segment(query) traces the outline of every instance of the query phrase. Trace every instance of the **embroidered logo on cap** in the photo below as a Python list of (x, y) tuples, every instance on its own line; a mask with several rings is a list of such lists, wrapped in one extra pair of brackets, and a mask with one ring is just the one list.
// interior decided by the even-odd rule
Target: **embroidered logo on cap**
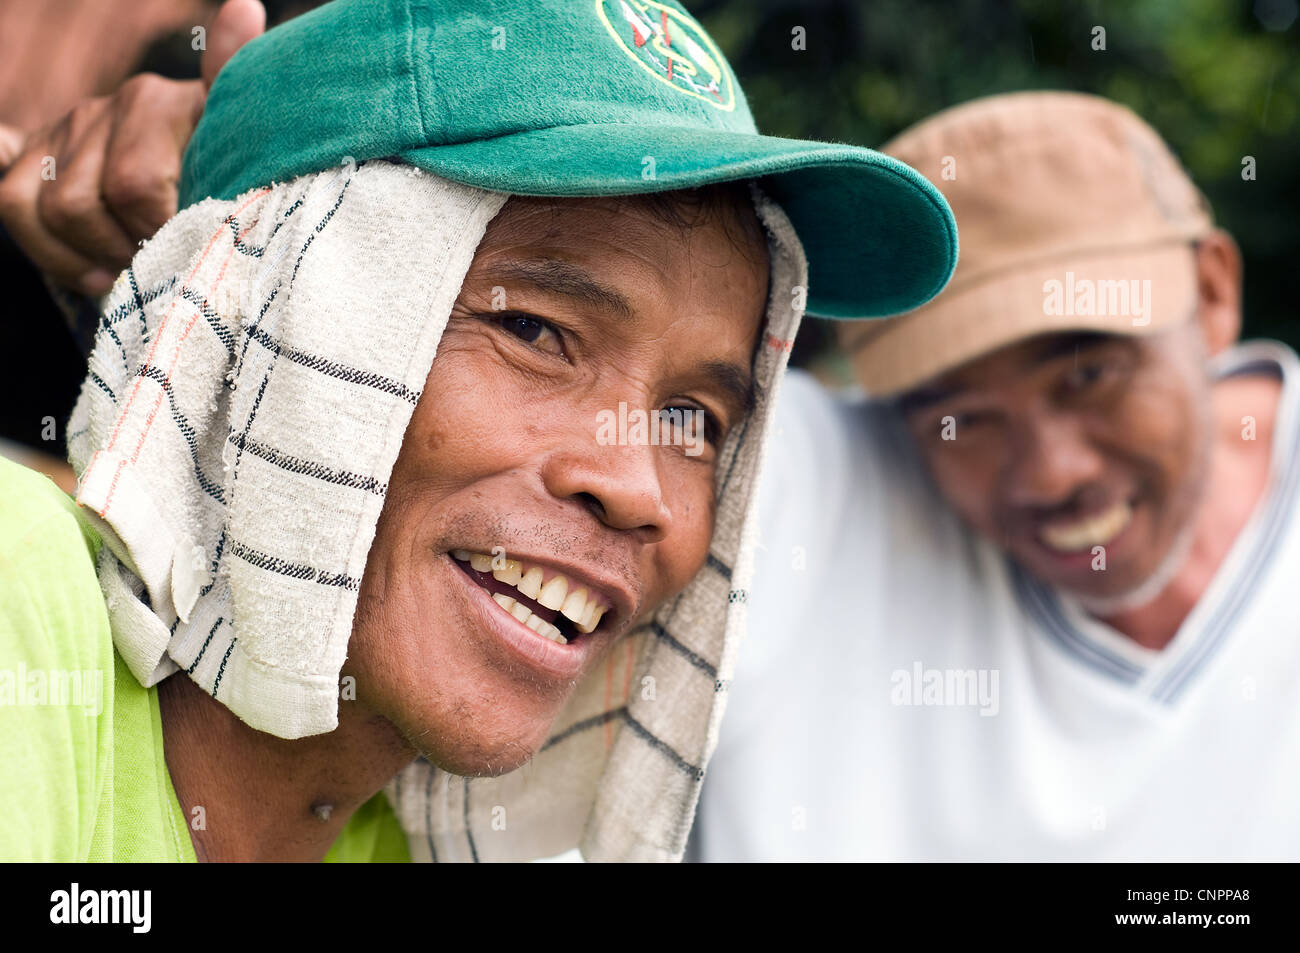
[(653, 76), (682, 93), (701, 99), (724, 111), (732, 111), (735, 106), (735, 88), (722, 55), (701, 28), (681, 12), (653, 0), (596, 0), (596, 10), (606, 27), (628, 54)]

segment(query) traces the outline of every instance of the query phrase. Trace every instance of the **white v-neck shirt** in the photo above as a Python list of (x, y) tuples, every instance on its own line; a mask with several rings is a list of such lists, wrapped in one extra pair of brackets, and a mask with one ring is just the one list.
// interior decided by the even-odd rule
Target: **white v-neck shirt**
[(749, 620), (715, 754), (708, 768), (688, 857), (699, 860), (1113, 860), (1300, 859), (1300, 458), (1300, 366), (1293, 351), (1272, 341), (1237, 346), (1219, 361), (1220, 374), (1269, 373), (1282, 377), (1269, 485), (1204, 596), (1163, 651), (1145, 650), (1014, 566), (1000, 550), (966, 530), (933, 489), (892, 410), (831, 395), (803, 374), (785, 380), (763, 483), (761, 547), (749, 596)]

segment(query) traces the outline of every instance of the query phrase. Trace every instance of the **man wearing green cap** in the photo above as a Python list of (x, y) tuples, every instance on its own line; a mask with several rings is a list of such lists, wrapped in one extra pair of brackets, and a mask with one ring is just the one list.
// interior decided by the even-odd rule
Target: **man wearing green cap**
[[(0, 854), (9, 859), (320, 859), (488, 860), (551, 856), (579, 845), (588, 859), (678, 859), (714, 740), (746, 611), (755, 484), (788, 346), (804, 308), (831, 316), (880, 315), (919, 305), (941, 288), (956, 261), (955, 229), (943, 198), (907, 165), (862, 148), (760, 137), (725, 59), (680, 5), (649, 2), (420, 3), (337, 0), (249, 42), (218, 75), (181, 168), (179, 212), (138, 252), (107, 298), (68, 441), (79, 482), (76, 504), (15, 466), (3, 468), (0, 611), (0, 753), (11, 767), (0, 787)], [(20, 159), (2, 184), (10, 220), (23, 221), (26, 164)], [(630, 422), (611, 441), (600, 425), (613, 414)]]

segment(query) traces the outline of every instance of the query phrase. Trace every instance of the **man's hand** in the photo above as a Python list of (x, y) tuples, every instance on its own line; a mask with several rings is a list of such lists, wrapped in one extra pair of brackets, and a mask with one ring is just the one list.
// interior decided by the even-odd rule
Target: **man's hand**
[(0, 125), (0, 220), (16, 244), (57, 283), (88, 295), (103, 295), (133, 256), (140, 241), (153, 235), (177, 210), (181, 157), (203, 110), (206, 93), (221, 68), (245, 42), (265, 31), (265, 12), (259, 0), (226, 0), (208, 32), (208, 45), (201, 62), (202, 80), (174, 81), (152, 74), (136, 75), (111, 96), (87, 99), (58, 121), (26, 136), (16, 129)]

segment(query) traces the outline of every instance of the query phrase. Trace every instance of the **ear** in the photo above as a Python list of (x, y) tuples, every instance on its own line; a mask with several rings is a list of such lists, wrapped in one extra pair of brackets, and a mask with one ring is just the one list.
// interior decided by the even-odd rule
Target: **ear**
[(1233, 238), (1225, 231), (1217, 229), (1198, 242), (1195, 251), (1199, 302), (1197, 318), (1206, 343), (1208, 355), (1214, 355), (1232, 346), (1238, 339), (1241, 329), (1241, 299), (1242, 265), (1240, 252)]

